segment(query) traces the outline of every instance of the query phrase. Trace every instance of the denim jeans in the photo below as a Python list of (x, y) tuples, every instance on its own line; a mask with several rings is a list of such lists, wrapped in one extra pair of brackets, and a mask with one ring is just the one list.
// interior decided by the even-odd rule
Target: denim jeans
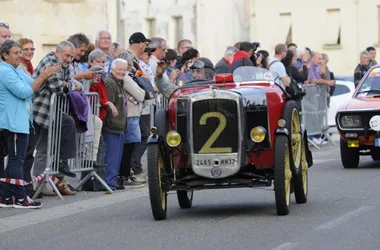
[(117, 177), (119, 173), (124, 143), (123, 142), (123, 134), (117, 134), (109, 132), (103, 132), (103, 136), (106, 147), (106, 152), (105, 156), (106, 168), (105, 182), (111, 187), (116, 187), (117, 183)]
[[(16, 133), (8, 132), (7, 139), (8, 161), (7, 167), (5, 168), (4, 175), (5, 178), (9, 178), (23, 180), (24, 176), (23, 165), (25, 157), (28, 144), (28, 140), (29, 136), (28, 134)], [(8, 183), (3, 183), (3, 192), (2, 194), (4, 198), (9, 198), (13, 196), (18, 199), (22, 199), (26, 197), (26, 194), (24, 186), (16, 185)]]

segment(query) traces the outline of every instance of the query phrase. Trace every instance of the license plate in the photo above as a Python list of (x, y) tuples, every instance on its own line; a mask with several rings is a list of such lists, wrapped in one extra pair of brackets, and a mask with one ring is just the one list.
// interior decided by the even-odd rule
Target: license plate
[(380, 147), (380, 138), (375, 138), (374, 142), (374, 146), (376, 147)]
[(237, 160), (233, 158), (228, 158), (226, 159), (216, 159), (218, 160), (206, 159), (196, 160), (196, 166), (220, 166), (235, 165), (237, 162)]

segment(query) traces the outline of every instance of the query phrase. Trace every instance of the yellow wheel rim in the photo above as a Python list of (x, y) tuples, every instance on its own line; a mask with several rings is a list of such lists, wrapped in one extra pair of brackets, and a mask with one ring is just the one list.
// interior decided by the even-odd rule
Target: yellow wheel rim
[(292, 132), (291, 137), (291, 144), (293, 159), (294, 164), (296, 168), (298, 168), (300, 164), (301, 160), (301, 146), (302, 142), (301, 137), (301, 132), (300, 119), (298, 111), (295, 109), (293, 109), (292, 115), (291, 128)]
[(306, 159), (306, 152), (305, 148), (306, 146), (304, 142), (304, 140), (302, 140), (302, 159), (301, 157), (302, 170), (303, 186), (304, 194), (307, 194), (307, 189), (308, 185), (307, 180), (308, 182), (308, 163)]
[(161, 201), (161, 206), (164, 211), (166, 208), (166, 193), (162, 188), (162, 184), (161, 175), (164, 170), (164, 166), (163, 161), (161, 154), (162, 153), (159, 153), (158, 162), (158, 173), (159, 185)]
[(291, 186), (292, 172), (290, 168), (290, 159), (289, 150), (287, 146), (286, 145), (285, 152), (285, 160), (284, 165), (285, 163), (285, 189), (286, 199), (286, 203), (289, 207), (290, 199), (290, 192)]

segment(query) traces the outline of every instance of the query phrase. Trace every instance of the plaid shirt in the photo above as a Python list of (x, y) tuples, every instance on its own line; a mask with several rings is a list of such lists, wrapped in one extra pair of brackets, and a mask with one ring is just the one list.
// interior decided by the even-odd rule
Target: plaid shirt
[[(38, 90), (34, 95), (33, 108), (34, 121), (40, 126), (47, 128), (49, 127), (50, 100), (53, 93), (59, 95), (64, 93), (64, 83), (66, 83), (68, 89), (72, 89), (72, 84), (70, 75), (70, 71), (69, 67), (62, 67), (61, 71), (49, 78)], [(40, 75), (41, 71), (48, 67), (56, 64), (60, 64), (54, 52), (50, 52), (42, 59), (37, 67), (34, 72), (33, 77), (36, 78)]]

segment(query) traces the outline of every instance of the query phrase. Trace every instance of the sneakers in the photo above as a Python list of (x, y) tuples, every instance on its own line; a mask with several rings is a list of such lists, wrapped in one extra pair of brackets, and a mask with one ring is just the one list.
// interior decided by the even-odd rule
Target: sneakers
[(134, 187), (136, 188), (145, 186), (144, 185), (144, 183), (138, 182), (137, 182), (135, 177), (132, 177), (128, 178), (128, 179), (124, 181), (124, 185), (127, 187)]
[(13, 197), (9, 198), (5, 198), (1, 197), (0, 200), (0, 207), (4, 208), (13, 207), (14, 203), (14, 199)]
[(75, 178), (76, 176), (76, 174), (70, 171), (70, 169), (68, 165), (67, 161), (61, 161), (59, 164), (59, 168), (58, 170), (60, 173), (72, 178)]
[(39, 208), (43, 205), (39, 202), (34, 201), (28, 196), (27, 196), (23, 199), (14, 199), (13, 197), (11, 198), (1, 198), (0, 201), (0, 207), (5, 208), (11, 208), (9, 207), (18, 208), (34, 209)]
[(145, 178), (140, 178), (142, 177), (134, 175), (130, 177), (131, 180), (138, 183), (146, 183), (146, 182)]

